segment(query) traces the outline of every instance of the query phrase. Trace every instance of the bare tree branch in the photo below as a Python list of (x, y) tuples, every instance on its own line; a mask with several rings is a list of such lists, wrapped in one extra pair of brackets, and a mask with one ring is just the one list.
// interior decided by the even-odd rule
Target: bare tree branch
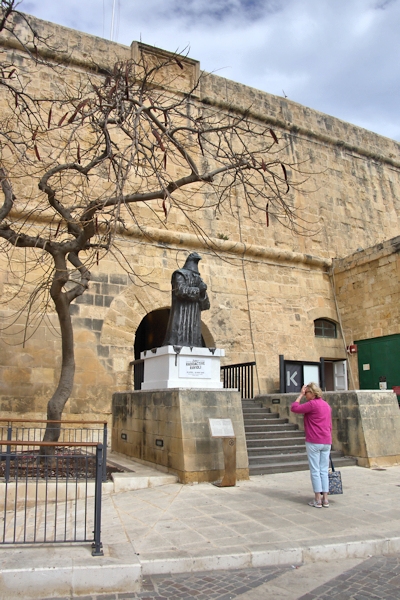
[[(8, 105), (0, 119), (0, 178), (3, 201), (0, 211), (0, 237), (8, 249), (11, 263), (16, 249), (30, 249), (32, 261), (47, 260), (42, 279), (28, 297), (29, 313), (41, 294), (50, 295), (59, 319), (62, 343), (62, 366), (59, 384), (49, 402), (48, 418), (59, 418), (72, 390), (75, 369), (73, 331), (69, 308), (71, 303), (89, 288), (91, 266), (110, 251), (115, 252), (117, 234), (128, 222), (142, 227), (141, 207), (148, 207), (157, 223), (166, 228), (168, 218), (173, 226), (179, 212), (183, 214), (188, 224), (204, 243), (214, 245), (198, 221), (199, 210), (226, 211), (233, 218), (246, 218), (272, 226), (275, 220), (300, 233), (304, 225), (298, 217), (291, 192), (303, 185), (307, 176), (298, 164), (285, 163), (287, 142), (268, 126), (251, 119), (246, 111), (239, 115), (231, 109), (221, 110), (197, 99), (201, 78), (187, 94), (174, 90), (174, 66), (184, 67), (179, 56), (149, 57), (142, 51), (137, 61), (118, 62), (107, 73), (77, 73), (68, 78), (53, 72), (57, 86), (37, 94), (33, 72), (21, 67), (24, 61), (50, 71), (56, 66), (44, 60), (50, 41), (37, 35), (26, 15), (16, 12), (16, 0), (1, 0), (0, 35), (14, 36), (24, 57), (14, 62), (4, 54), (0, 70), (0, 92)], [(246, 217), (236, 208), (239, 201), (246, 211)], [(45, 439), (56, 439), (48, 431)]]

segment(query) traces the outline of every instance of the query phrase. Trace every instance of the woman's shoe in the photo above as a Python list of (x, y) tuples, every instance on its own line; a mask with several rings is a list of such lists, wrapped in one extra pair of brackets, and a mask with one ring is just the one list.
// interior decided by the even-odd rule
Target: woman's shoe
[(322, 504), (317, 502), (317, 501), (314, 500), (308, 503), (308, 504), (313, 507), (317, 508), (321, 508), (322, 506)]
[(322, 507), (324, 507), (328, 508), (329, 506), (329, 502), (327, 501), (328, 502), (323, 503), (325, 502), (322, 502)]

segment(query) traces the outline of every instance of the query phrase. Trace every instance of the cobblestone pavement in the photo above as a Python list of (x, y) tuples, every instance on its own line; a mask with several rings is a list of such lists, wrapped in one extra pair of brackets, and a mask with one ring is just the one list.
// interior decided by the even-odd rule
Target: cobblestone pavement
[[(79, 600), (179, 600), (231, 600), (272, 580), (293, 567), (285, 565), (281, 566), (235, 570), (225, 570), (199, 573), (144, 576), (140, 592), (130, 594), (126, 593), (99, 595), (80, 597)], [(60, 599), (49, 598), (43, 600), (71, 600), (67, 597)]]
[(347, 571), (306, 594), (301, 596), (298, 600), (371, 600), (375, 599), (390, 600), (399, 600), (400, 596), (400, 556), (392, 556), (390, 557), (372, 557), (351, 570)]
[[(199, 573), (145, 576), (140, 592), (99, 595), (80, 597), (81, 600), (232, 600), (240, 598), (244, 600), (249, 597), (256, 597), (251, 593), (260, 588), (257, 597), (261, 600), (272, 597), (268, 592), (268, 582), (274, 586), (276, 579), (293, 571), (293, 565), (223, 571), (216, 571)], [(385, 557), (371, 557), (358, 565), (327, 581), (306, 594), (297, 597), (294, 584), (292, 592), (285, 592), (281, 597), (297, 600), (400, 600), (400, 555)], [(300, 573), (302, 565), (295, 570)], [(70, 600), (69, 597), (58, 600)], [(293, 573), (295, 585), (295, 573)]]

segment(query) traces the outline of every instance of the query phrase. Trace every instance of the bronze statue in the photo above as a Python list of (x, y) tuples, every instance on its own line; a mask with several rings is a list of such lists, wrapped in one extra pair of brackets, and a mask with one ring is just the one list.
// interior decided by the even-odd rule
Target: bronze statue
[(171, 308), (166, 335), (163, 346), (167, 345), (197, 347), (202, 347), (201, 330), (201, 311), (210, 309), (210, 305), (206, 290), (208, 286), (203, 282), (198, 269), (198, 263), (201, 259), (200, 255), (196, 253), (191, 253), (187, 258), (184, 266), (173, 273), (171, 281), (172, 285), (172, 299)]

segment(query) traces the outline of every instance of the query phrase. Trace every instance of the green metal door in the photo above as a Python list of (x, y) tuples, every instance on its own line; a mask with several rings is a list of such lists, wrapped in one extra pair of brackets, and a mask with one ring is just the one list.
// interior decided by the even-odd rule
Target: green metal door
[(391, 389), (395, 386), (400, 386), (400, 334), (399, 334), (364, 340), (360, 340), (356, 342), (358, 349), (358, 361), (360, 389), (379, 389), (379, 383), (386, 377), (387, 389)]

